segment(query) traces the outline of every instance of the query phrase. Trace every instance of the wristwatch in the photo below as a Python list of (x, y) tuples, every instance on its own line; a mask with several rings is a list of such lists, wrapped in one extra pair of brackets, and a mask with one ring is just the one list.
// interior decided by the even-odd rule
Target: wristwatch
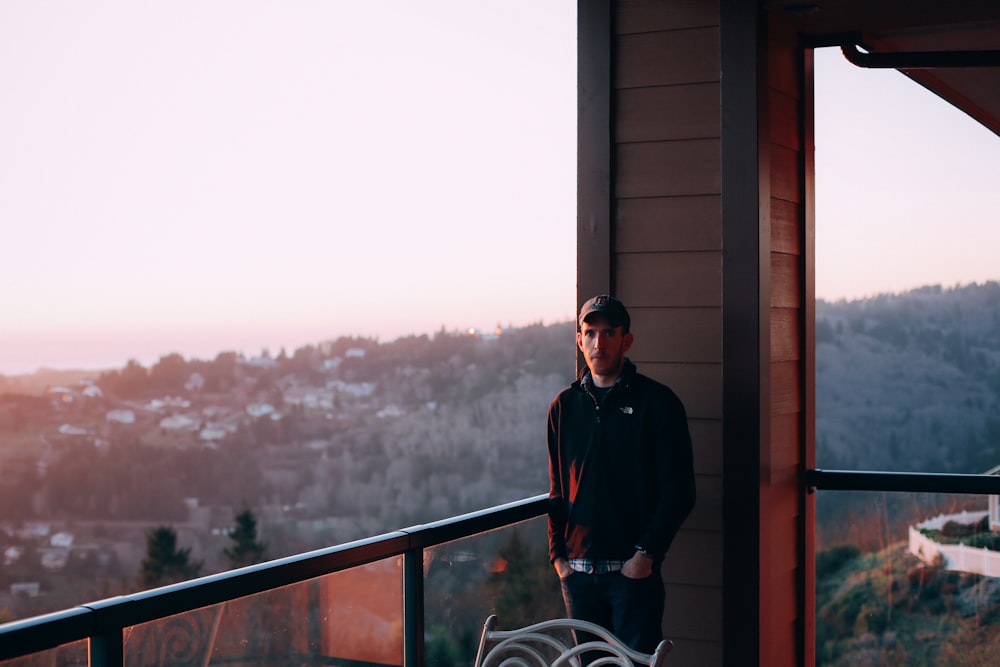
[(653, 554), (641, 546), (637, 545), (636, 544), (635, 548), (642, 556), (651, 560), (655, 560)]

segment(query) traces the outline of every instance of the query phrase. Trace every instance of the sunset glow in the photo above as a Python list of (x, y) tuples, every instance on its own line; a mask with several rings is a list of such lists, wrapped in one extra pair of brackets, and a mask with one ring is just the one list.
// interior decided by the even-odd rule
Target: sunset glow
[(6, 237), (0, 248), (3, 320), (0, 330), (0, 373), (30, 372), (39, 367), (118, 367), (132, 357), (147, 365), (170, 351), (207, 359), (232, 348), (250, 355), (351, 335), (390, 339), (403, 335), (569, 319), (574, 307), (575, 147), (575, 3), (441, 2), (295, 2), (85, 3), (42, 1), (4, 3), (0, 8), (0, 213)]
[[(251, 355), (352, 335), (381, 338), (572, 319), (575, 305), (576, 59), (575, 3), (438, 0), (416, 4), (402, 0), (359, 3), (300, 0), (291, 4), (245, 1), (148, 3), (11, 0), (0, 5), (0, 249), (0, 375), (31, 372), (38, 368), (115, 368), (134, 358), (146, 365), (171, 352), (204, 359), (230, 349)], [(817, 296), (828, 299), (852, 298), (935, 283), (949, 285), (1000, 278), (995, 260), (1000, 194), (994, 182), (999, 138), (895, 71), (860, 71), (832, 50), (817, 51)]]

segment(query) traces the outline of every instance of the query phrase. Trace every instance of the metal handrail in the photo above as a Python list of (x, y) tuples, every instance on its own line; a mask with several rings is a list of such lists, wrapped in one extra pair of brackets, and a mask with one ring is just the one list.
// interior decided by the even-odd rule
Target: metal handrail
[(422, 665), (423, 597), (412, 593), (423, 590), (423, 549), (542, 516), (547, 512), (548, 496), (543, 494), (431, 523), (418, 525), (385, 534), (128, 595), (118, 596), (64, 610), (0, 625), (0, 661), (21, 657), (76, 641), (90, 638), (90, 667), (121, 667), (125, 650), (112, 644), (121, 640), (123, 629), (165, 617), (223, 603), (388, 558), (404, 556), (404, 588), (407, 600), (403, 610), (404, 665)]
[[(547, 493), (428, 524), (423, 524), (380, 535), (133, 594), (114, 597), (68, 609), (0, 625), (0, 662), (90, 638), (91, 667), (120, 667), (125, 660), (121, 640), (124, 628), (249, 596), (387, 558), (404, 556), (404, 597), (403, 624), (405, 665), (423, 664), (423, 550), (431, 547), (542, 516), (547, 512)], [(918, 473), (810, 469), (805, 471), (806, 492), (822, 490), (1000, 494), (1000, 476), (976, 474)]]
[(984, 474), (967, 474), (836, 470), (807, 469), (805, 476), (807, 491), (822, 490), (912, 492), (945, 493), (961, 494), (1000, 495), (1000, 476)]

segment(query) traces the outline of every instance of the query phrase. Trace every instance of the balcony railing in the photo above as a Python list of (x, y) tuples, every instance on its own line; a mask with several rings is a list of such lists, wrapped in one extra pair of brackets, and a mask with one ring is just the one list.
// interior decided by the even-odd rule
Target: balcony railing
[[(202, 623), (216, 639), (222, 606), (262, 594), (270, 594), (288, 587), (390, 559), (401, 559), (402, 581), (402, 641), (401, 660), (382, 661), (382, 664), (424, 665), (426, 550), (542, 517), (548, 508), (545, 494), (534, 497), (429, 524), (425, 524), (353, 542), (130, 595), (111, 598), (54, 613), (0, 625), (0, 660), (20, 665), (19, 658), (29, 661), (38, 654), (76, 644), (76, 659), (49, 661), (45, 664), (87, 664), (93, 667), (118, 667), (133, 663), (126, 658), (137, 653), (134, 628), (151, 623), (151, 633), (170, 638), (169, 618), (217, 607), (213, 623)], [(1000, 495), (1000, 477), (983, 475), (807, 470), (804, 492), (816, 490), (855, 491), (898, 491)], [(198, 660), (154, 660), (142, 654), (139, 664), (209, 664), (210, 651)], [(359, 660), (333, 659), (322, 651), (315, 664), (360, 664)], [(319, 594), (312, 592), (307, 604), (312, 607)], [(299, 665), (311, 661), (296, 653)]]
[(849, 470), (806, 470), (806, 485), (808, 490), (867, 491), (912, 492), (970, 494), (1000, 494), (1000, 476), (976, 474), (857, 471)]
[[(404, 665), (424, 665), (425, 616), (424, 611), (425, 550), (543, 516), (547, 510), (547, 495), (534, 497), (433, 523), (421, 525), (365, 539), (129, 595), (115, 597), (57, 612), (0, 625), (0, 661), (12, 660), (80, 642), (86, 642), (86, 655), (68, 663), (88, 664), (92, 667), (120, 667), (126, 664), (126, 646), (131, 634), (130, 628), (218, 605), (222, 605), (379, 561), (402, 558), (402, 661)], [(214, 643), (221, 610), (207, 626)], [(162, 628), (154, 630), (160, 635), (169, 634)], [(151, 664), (143, 655), (142, 664)]]

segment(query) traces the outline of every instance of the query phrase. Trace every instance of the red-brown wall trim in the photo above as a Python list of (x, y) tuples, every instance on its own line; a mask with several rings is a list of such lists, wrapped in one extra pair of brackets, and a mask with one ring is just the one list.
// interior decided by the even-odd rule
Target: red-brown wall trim
[[(815, 247), (814, 84), (813, 51), (804, 49), (802, 55), (803, 192), (802, 257), (803, 287), (802, 329), (803, 361), (802, 459), (800, 488), (804, 487), (804, 471), (816, 468), (815, 449)], [(803, 504), (801, 516), (803, 538), (801, 548), (803, 607), (802, 613), (803, 665), (815, 665), (815, 494), (803, 494)]]

